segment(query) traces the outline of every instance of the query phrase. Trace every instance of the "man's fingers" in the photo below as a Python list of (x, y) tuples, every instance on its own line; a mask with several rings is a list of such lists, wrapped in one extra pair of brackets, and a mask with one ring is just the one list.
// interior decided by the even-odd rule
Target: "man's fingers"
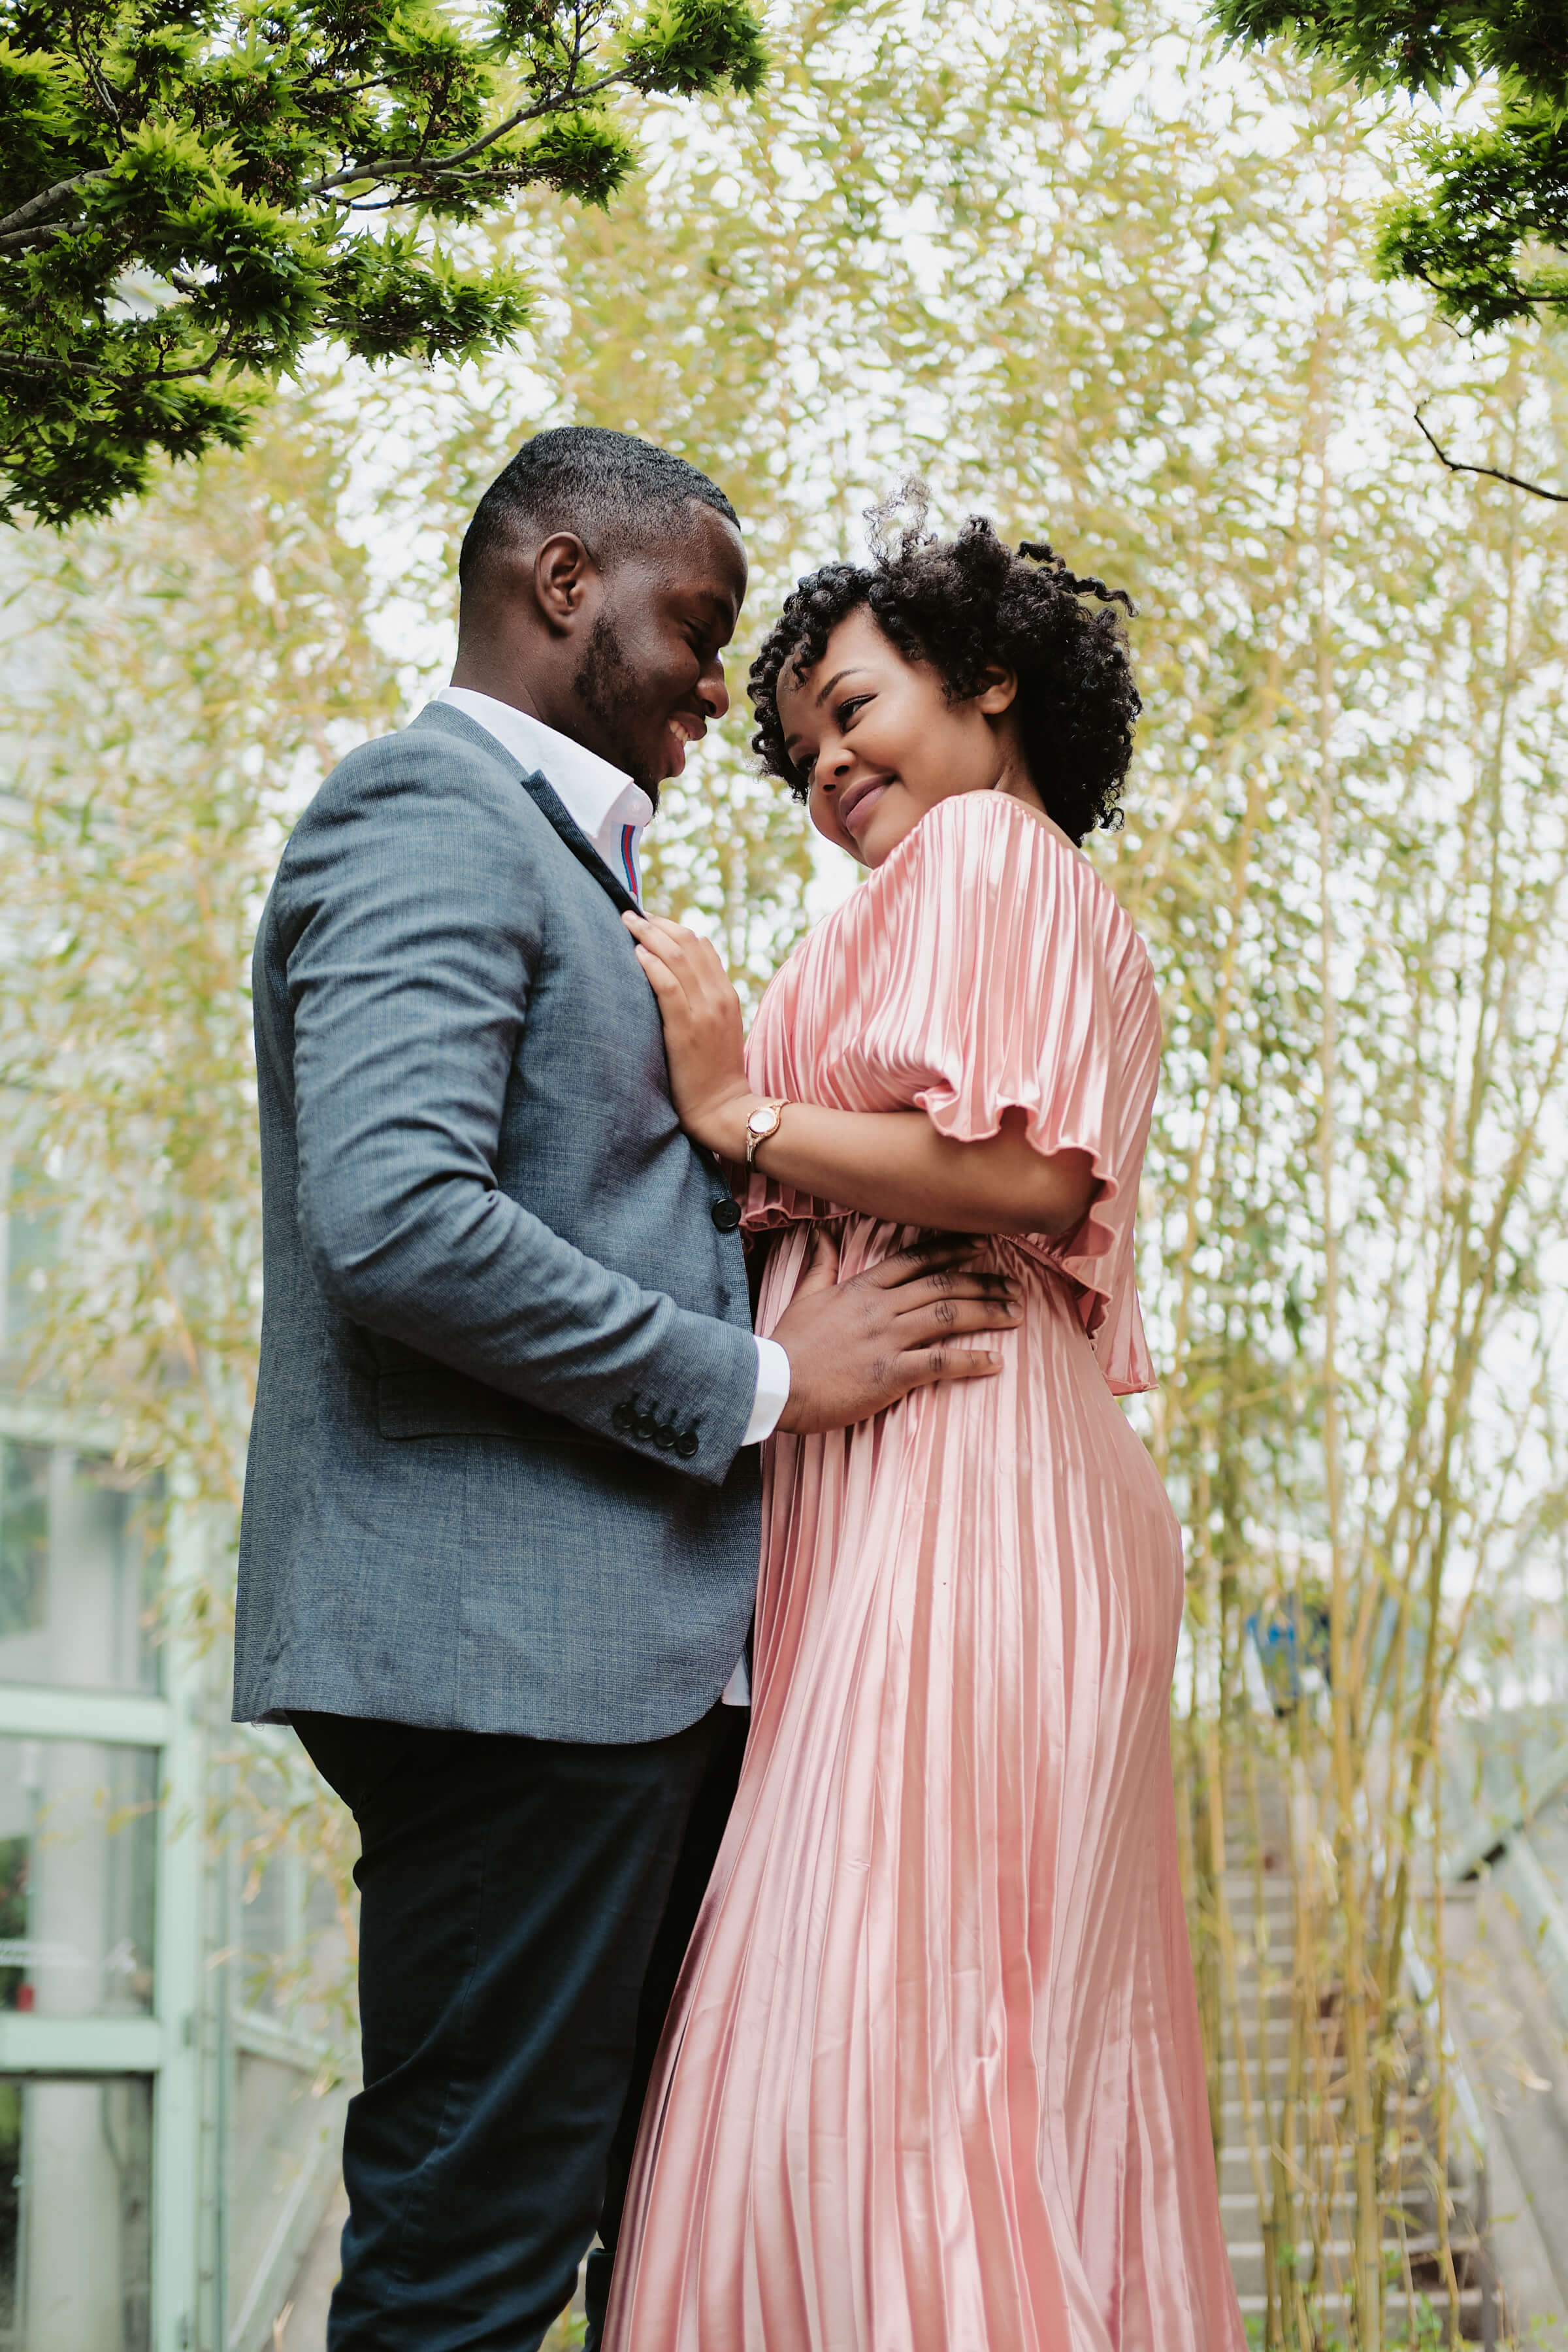
[(923, 1237), (867, 1268), (859, 1279), (881, 1288), (894, 1287), (972, 1261), (985, 1244), (974, 1236), (943, 1235)]
[(795, 1294), (795, 1297), (833, 1288), (837, 1286), (839, 1262), (839, 1255), (835, 1236), (826, 1229), (818, 1228), (814, 1238), (805, 1270)]
[(943, 1381), (994, 1377), (1002, 1370), (1003, 1358), (998, 1351), (979, 1352), (961, 1350), (949, 1347), (934, 1347), (908, 1353), (898, 1360), (895, 1369), (898, 1394), (906, 1393), (915, 1386)]
[(1011, 1328), (1021, 1318), (1021, 1308), (1003, 1302), (948, 1298), (936, 1300), (926, 1307), (900, 1317), (897, 1337), (901, 1349), (924, 1348), (971, 1333)]
[(890, 1310), (900, 1315), (924, 1311), (941, 1301), (981, 1300), (1003, 1307), (1016, 1303), (1022, 1294), (1016, 1278), (994, 1270), (960, 1267), (949, 1273), (932, 1275), (896, 1286), (888, 1299)]

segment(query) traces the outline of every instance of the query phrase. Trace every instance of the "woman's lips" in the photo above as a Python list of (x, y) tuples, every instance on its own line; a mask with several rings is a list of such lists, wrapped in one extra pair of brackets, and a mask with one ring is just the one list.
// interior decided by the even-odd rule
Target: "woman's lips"
[(849, 789), (840, 802), (839, 819), (844, 827), (858, 838), (859, 827), (870, 815), (888, 788), (891, 779), (884, 778), (864, 782)]

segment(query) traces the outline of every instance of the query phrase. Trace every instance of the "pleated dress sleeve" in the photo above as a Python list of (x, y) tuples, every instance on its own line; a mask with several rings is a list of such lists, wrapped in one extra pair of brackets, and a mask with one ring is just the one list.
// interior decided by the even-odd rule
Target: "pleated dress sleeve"
[(1082, 853), (1006, 794), (973, 792), (940, 802), (872, 879), (890, 951), (879, 1001), (864, 1031), (864, 1049), (900, 1098), (925, 1110), (941, 1134), (969, 1141), (996, 1135), (1008, 1110), (1023, 1113), (1029, 1142), (1045, 1156), (1075, 1150), (1089, 1156), (1097, 1191), (1082, 1223), (1067, 1235), (1027, 1237), (1031, 1252), (1059, 1269), (1075, 1286), (1081, 1319), (1111, 1391), (1128, 1394), (1153, 1385), (1133, 1274), (1133, 1228), (1142, 1160), (1158, 1076), (1161, 1032), (1157, 994), (1146, 950), (1110, 890)]

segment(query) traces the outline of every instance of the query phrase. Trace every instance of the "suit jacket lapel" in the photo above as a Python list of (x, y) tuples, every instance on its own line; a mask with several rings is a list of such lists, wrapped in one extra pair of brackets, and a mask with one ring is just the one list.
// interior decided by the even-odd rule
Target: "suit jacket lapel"
[(492, 734), (450, 705), (432, 702), (410, 723), (414, 728), (430, 724), (462, 736), (498, 761), (521, 783), (565, 845), (621, 911), (640, 911), (636, 899), (611, 870), (573, 819), (543, 773), (527, 771)]
[(592, 844), (576, 824), (542, 773), (524, 772), (514, 761), (520, 782), (570, 849), (621, 911), (641, 912), (637, 901), (601, 858)]

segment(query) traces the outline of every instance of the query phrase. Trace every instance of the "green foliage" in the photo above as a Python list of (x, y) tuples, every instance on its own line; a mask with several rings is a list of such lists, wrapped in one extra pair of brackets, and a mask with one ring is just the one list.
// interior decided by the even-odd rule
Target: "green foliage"
[(0, 1081), (33, 1164), (66, 1172), (70, 1240), (52, 1258), (34, 1324), (23, 1336), (51, 1393), (111, 1413), (140, 1463), (169, 1469), (171, 1493), (227, 1512), (237, 1507), (253, 1381), (259, 1286), (258, 1174), (247, 977), (250, 937), (292, 813), (341, 751), (398, 711), (393, 666), (369, 635), (372, 583), (364, 557), (339, 530), (353, 428), (321, 399), (293, 394), (264, 419), (249, 448), (173, 476), (127, 521), (59, 542), (34, 530), (0, 543), (0, 635), (13, 761), (6, 845), (11, 940), (0, 972)]
[(1437, 94), (1458, 82), (1490, 73), (1505, 77), (1516, 89), (1559, 102), (1568, 100), (1568, 54), (1559, 9), (1536, 0), (1444, 0), (1437, 6), (1397, 0), (1223, 0), (1217, 12), (1229, 36), (1253, 44), (1281, 36), (1294, 41), (1304, 54), (1330, 57), (1362, 83)]
[(760, 23), (748, 0), (654, 0), (645, 11), (603, 0), (499, 0), (485, 16), (418, 0), (85, 0), (46, 10), (34, 0), (0, 0), (0, 520), (27, 511), (56, 526), (102, 512), (147, 485), (155, 454), (179, 458), (243, 444), (266, 386), (296, 369), (306, 345), (323, 335), (363, 360), (465, 358), (515, 338), (531, 312), (528, 281), (505, 261), (464, 270), (439, 236), (543, 188), (604, 206), (626, 183), (637, 152), (610, 102), (614, 93), (755, 92), (765, 67)]
[(1491, 129), (1425, 139), (1417, 148), (1429, 182), (1425, 195), (1392, 204), (1382, 223), (1377, 251), (1387, 273), (1420, 279), (1434, 289), (1441, 314), (1462, 328), (1486, 330), (1535, 315), (1568, 316), (1568, 269), (1559, 249), (1568, 247), (1568, 115), (1552, 107), (1507, 107)]
[(1458, 84), (1490, 76), (1498, 88), (1493, 121), (1484, 128), (1429, 131), (1415, 142), (1426, 187), (1385, 207), (1377, 237), (1377, 263), (1385, 275), (1417, 279), (1434, 289), (1441, 315), (1464, 329), (1482, 331), (1541, 315), (1568, 316), (1568, 274), (1556, 251), (1568, 247), (1568, 45), (1559, 0), (1444, 0), (1435, 6), (1392, 0), (1214, 0), (1214, 16), (1229, 37), (1250, 45), (1282, 37), (1304, 54), (1330, 60), (1363, 89), (1400, 89), (1436, 100)]

